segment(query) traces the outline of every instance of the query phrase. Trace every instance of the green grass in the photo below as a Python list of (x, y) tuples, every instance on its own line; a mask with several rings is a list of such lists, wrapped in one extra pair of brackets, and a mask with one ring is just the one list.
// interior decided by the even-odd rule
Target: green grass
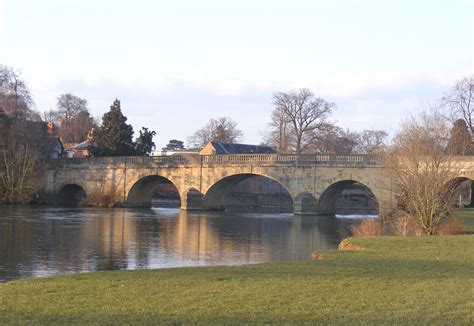
[(457, 236), (357, 238), (350, 241), (355, 244), (365, 246), (368, 250), (353, 252), (326, 251), (322, 253), (323, 260), (233, 267), (186, 268), (162, 270), (102, 272), (49, 278), (21, 280), (0, 285), (0, 324), (151, 324), (160, 323), (239, 324), (268, 323), (297, 324), (450, 324), (474, 324), (474, 235)]
[(470, 234), (474, 234), (474, 208), (464, 208), (455, 211), (455, 215), (461, 218), (463, 222), (464, 226), (464, 230), (465, 232)]

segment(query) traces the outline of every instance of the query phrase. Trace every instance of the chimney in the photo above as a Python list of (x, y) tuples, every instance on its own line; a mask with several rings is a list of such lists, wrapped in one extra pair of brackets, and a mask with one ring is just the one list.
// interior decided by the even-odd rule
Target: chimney
[(48, 121), (47, 128), (47, 132), (49, 135), (53, 135), (54, 124), (50, 121), (49, 123)]

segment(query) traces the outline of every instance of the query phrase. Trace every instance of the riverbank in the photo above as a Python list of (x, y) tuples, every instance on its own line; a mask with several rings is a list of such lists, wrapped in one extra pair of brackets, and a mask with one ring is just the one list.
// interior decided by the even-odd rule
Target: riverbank
[(351, 239), (352, 243), (367, 249), (352, 252), (326, 251), (319, 254), (321, 260), (235, 267), (217, 267), (87, 273), (60, 277), (21, 280), (0, 285), (0, 324), (37, 323), (47, 324), (92, 323), (100, 324), (141, 323), (265, 323), (344, 323), (379, 324), (384, 322), (394, 324), (472, 324), (474, 320), (474, 236), (398, 237), (366, 238)]

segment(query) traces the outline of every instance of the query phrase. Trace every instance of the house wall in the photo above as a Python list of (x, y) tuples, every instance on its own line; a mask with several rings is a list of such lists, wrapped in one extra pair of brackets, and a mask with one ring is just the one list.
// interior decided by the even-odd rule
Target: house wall
[(209, 143), (198, 153), (201, 155), (214, 155), (216, 154), (216, 150), (212, 144), (210, 143)]

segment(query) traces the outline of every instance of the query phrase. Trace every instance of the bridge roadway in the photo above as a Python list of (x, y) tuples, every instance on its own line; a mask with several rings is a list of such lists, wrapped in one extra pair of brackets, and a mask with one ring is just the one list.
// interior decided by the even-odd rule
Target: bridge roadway
[[(273, 180), (286, 189), (293, 202), (293, 212), (299, 214), (336, 214), (336, 202), (343, 190), (362, 185), (371, 191), (377, 200), (380, 213), (387, 212), (396, 205), (394, 183), (390, 168), (385, 165), (382, 158), (377, 156), (361, 155), (338, 156), (334, 155), (249, 154), (204, 156), (196, 155), (178, 155), (154, 157), (133, 157), (67, 158), (55, 159), (49, 165), (44, 181), (48, 202), (67, 201), (86, 197), (108, 196), (116, 205), (133, 206), (150, 206), (153, 191), (159, 183), (172, 183), (177, 189), (180, 196), (182, 209), (225, 209), (225, 198), (235, 185), (251, 176), (262, 176)], [(469, 176), (474, 176), (474, 164), (470, 163)], [(461, 158), (461, 162), (469, 162), (473, 159)], [(461, 177), (466, 177), (466, 170), (463, 169)]]

